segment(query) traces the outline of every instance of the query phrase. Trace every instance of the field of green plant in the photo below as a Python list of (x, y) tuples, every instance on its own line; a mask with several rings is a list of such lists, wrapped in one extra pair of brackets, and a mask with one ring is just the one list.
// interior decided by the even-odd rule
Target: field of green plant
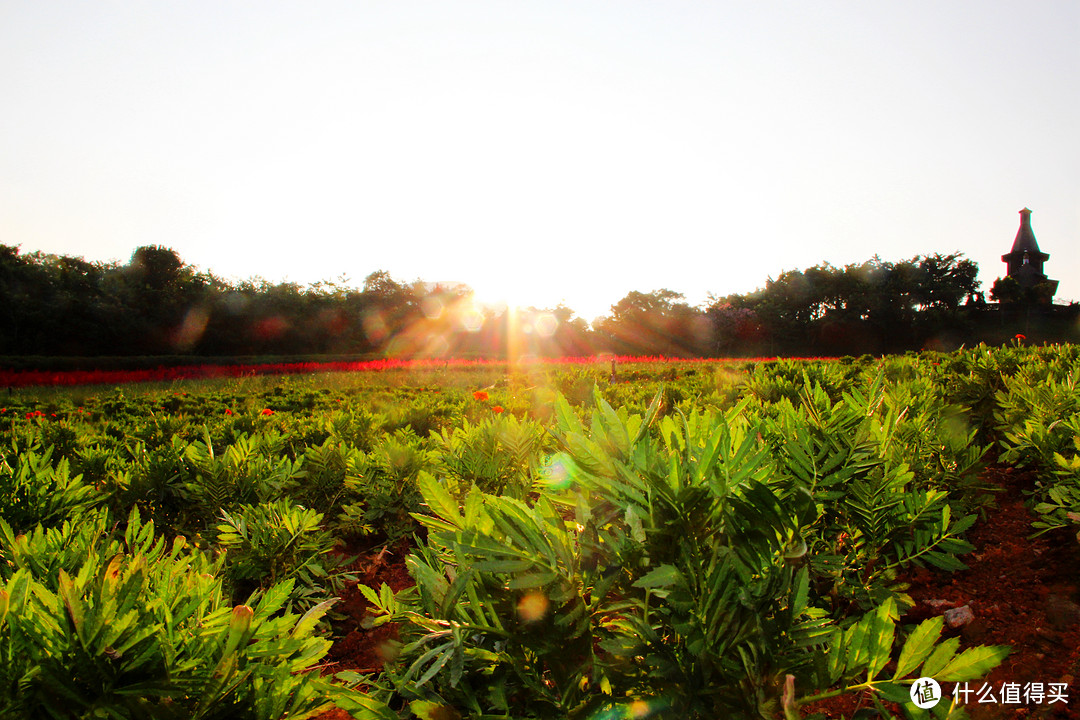
[[(1008, 654), (1004, 647), (961, 647), (958, 637), (943, 638), (941, 618), (905, 625), (904, 613), (911, 603), (900, 573), (915, 564), (949, 572), (964, 568), (965, 532), (994, 506), (979, 472), (996, 461), (1036, 470), (1033, 533), (1056, 533), (1072, 542), (1080, 527), (1080, 351), (1076, 346), (1014, 347), (883, 358), (747, 363), (662, 363), (581, 365), (448, 367), (139, 385), (8, 391), (0, 409), (0, 718), (304, 718), (335, 707), (364, 718), (799, 718), (810, 700), (871, 688), (882, 713), (890, 700), (911, 717), (929, 717), (908, 702), (912, 680), (929, 675), (943, 683), (981, 678)], [(396, 593), (384, 586), (364, 589), (378, 624), (397, 623), (401, 643), (381, 674), (336, 673), (323, 659), (344, 631), (333, 604), (352, 578), (343, 548), (387, 544), (404, 538), (413, 544), (407, 564), (416, 586)], [(934, 717), (961, 716), (943, 702)]]

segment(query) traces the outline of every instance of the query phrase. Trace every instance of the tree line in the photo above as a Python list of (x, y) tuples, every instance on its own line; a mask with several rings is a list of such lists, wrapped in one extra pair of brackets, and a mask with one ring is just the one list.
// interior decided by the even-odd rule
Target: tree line
[(21, 253), (18, 247), (0, 245), (0, 355), (94, 356), (167, 355), (214, 356), (332, 354), (423, 356), (589, 355), (599, 353), (672, 356), (830, 355), (895, 352), (941, 342), (955, 345), (965, 341), (985, 304), (978, 290), (977, 265), (959, 254), (920, 256), (894, 264), (877, 258), (839, 268), (828, 264), (783, 273), (753, 293), (711, 297), (701, 308), (689, 305), (682, 294), (667, 289), (630, 293), (590, 326), (567, 307), (518, 310), (474, 306), (469, 288), (401, 282), (383, 270), (369, 274), (360, 288), (341, 281), (308, 285), (250, 280), (230, 283), (184, 262), (174, 250), (159, 246), (139, 246), (126, 264), (90, 262), (82, 258), (36, 252)]

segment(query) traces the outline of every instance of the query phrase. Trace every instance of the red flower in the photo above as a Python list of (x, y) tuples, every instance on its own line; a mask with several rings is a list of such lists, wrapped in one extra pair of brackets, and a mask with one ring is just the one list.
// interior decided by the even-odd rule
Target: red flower
[(1016, 340), (1026, 340), (1026, 336), (1024, 334), (1018, 333), (1014, 336)]
[(491, 410), (495, 413), (501, 413), (505, 410), (502, 406), (496, 405), (491, 408)]
[(269, 416), (275, 414), (273, 413), (275, 412), (268, 408), (264, 408), (261, 412), (260, 414), (264, 416)]
[(232, 410), (226, 407), (225, 414), (230, 416), (234, 414)]
[(474, 399), (479, 401), (483, 401), (488, 400), (489, 396), (487, 392), (481, 390), (473, 392)]

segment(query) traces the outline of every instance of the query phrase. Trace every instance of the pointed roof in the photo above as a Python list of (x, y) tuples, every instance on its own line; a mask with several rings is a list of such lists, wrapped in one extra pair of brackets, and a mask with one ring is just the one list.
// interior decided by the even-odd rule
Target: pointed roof
[(1032, 253), (1038, 255), (1042, 255), (1031, 227), (1031, 210), (1026, 207), (1019, 212), (1021, 216), (1021, 224), (1013, 244), (1010, 254)]

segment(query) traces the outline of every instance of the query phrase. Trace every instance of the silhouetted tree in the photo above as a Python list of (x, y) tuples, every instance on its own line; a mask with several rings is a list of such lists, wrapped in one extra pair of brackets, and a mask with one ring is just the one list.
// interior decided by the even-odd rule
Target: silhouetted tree
[(701, 311), (681, 302), (682, 294), (666, 289), (662, 289), (649, 293), (633, 291), (611, 307), (611, 314), (600, 319), (595, 327), (605, 348), (621, 354), (683, 356), (706, 354), (711, 343), (708, 322)]

